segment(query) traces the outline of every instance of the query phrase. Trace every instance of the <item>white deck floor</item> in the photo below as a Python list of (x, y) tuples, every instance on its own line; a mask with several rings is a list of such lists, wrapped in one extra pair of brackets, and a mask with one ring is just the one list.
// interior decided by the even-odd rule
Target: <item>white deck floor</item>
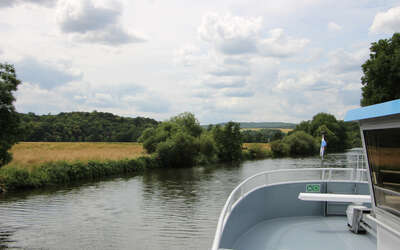
[(348, 230), (346, 217), (334, 216), (336, 217), (294, 217), (274, 219), (261, 222), (252, 228), (238, 239), (235, 244), (233, 249), (254, 250), (376, 250), (376, 239), (372, 236), (368, 234), (354, 234)]

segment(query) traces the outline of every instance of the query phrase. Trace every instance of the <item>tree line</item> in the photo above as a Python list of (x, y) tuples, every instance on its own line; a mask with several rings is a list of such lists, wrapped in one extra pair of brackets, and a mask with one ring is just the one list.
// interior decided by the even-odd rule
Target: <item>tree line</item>
[(281, 130), (275, 129), (261, 129), (257, 130), (243, 130), (241, 131), (242, 137), (243, 142), (248, 143), (268, 143), (277, 140), (281, 139), (286, 135)]
[(158, 123), (155, 119), (139, 117), (133, 118), (119, 116), (109, 113), (93, 111), (94, 112), (76, 112), (60, 113), (56, 115), (35, 115), (34, 113), (22, 114), (18, 114), (20, 122), (20, 129), (19, 140), (33, 142), (85, 142), (136, 142), (146, 128), (158, 125)]
[(272, 142), (271, 147), (272, 153), (276, 156), (302, 156), (313, 155), (317, 153), (320, 146), (322, 136), (323, 134), (328, 144), (327, 149), (327, 153), (334, 152), (342, 152), (346, 149), (357, 147), (361, 147), (361, 140), (359, 126), (356, 122), (345, 122), (341, 120), (337, 120), (333, 115), (325, 113), (319, 113), (313, 117), (312, 120), (304, 121), (297, 125), (295, 129), (289, 133), (285, 138)]

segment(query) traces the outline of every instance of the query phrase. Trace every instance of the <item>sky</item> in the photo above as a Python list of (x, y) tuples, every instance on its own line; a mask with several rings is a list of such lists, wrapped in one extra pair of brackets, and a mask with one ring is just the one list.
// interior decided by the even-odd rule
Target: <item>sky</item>
[(185, 0), (0, 0), (0, 62), (14, 64), (18, 77), (22, 82), (15, 94), (16, 98), (15, 106), (18, 112), (42, 114), (76, 111), (101, 111), (129, 117), (143, 116), (162, 121), (184, 112), (192, 112), (202, 124), (232, 121), (263, 122), (298, 122), (310, 119), (319, 112), (331, 113), (341, 120), (349, 109), (360, 107), (362, 65), (369, 57), (369, 48), (372, 42), (390, 38), (394, 32), (400, 32), (400, 1), (382, 0), (294, 0), (267, 1), (263, 0), (203, 0), (199, 1)]

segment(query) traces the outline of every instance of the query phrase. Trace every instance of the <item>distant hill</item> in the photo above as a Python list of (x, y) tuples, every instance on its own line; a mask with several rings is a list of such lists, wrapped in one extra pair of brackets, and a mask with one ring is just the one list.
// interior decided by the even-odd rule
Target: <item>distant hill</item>
[[(292, 123), (278, 122), (239, 122), (241, 128), (244, 129), (249, 128), (247, 129), (256, 128), (277, 128), (294, 129), (297, 124)], [(221, 123), (218, 125), (224, 125), (227, 123)], [(207, 127), (209, 125), (203, 125), (203, 127)]]
[(94, 112), (76, 112), (60, 113), (56, 115), (37, 115), (33, 113), (23, 114), (19, 114), (21, 122), (21, 128), (22, 132), (20, 141), (67, 142), (125, 142), (132, 142), (137, 141), (138, 137), (142, 134), (143, 130), (150, 126), (154, 126), (158, 124), (156, 120), (149, 118), (138, 117), (134, 118), (118, 116), (110, 113), (92, 111)]

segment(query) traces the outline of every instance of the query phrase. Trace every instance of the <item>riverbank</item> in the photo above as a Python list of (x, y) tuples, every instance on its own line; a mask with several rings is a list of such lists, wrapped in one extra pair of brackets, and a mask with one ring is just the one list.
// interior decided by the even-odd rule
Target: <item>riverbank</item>
[[(3, 191), (38, 188), (49, 186), (53, 186), (64, 185), (83, 180), (91, 181), (111, 176), (119, 176), (138, 172), (148, 169), (161, 168), (162, 164), (153, 156), (145, 153), (141, 143), (73, 143), (37, 142), (33, 143), (27, 142), (22, 142), (13, 146), (11, 151), (14, 156), (13, 161), (0, 169), (0, 187)], [(269, 145), (264, 143), (245, 143), (242, 150), (243, 160), (250, 160), (267, 158), (271, 156)]]
[(159, 163), (154, 157), (148, 156), (142, 156), (132, 159), (97, 161), (92, 160), (85, 162), (76, 161), (74, 162), (65, 161), (47, 162), (40, 165), (26, 167), (22, 166), (9, 165), (0, 169), (0, 186), (3, 191), (36, 188), (48, 186), (66, 185), (77, 181), (84, 180), (91, 181), (105, 177), (121, 175), (138, 172), (142, 171), (146, 169), (151, 169), (160, 167)]

